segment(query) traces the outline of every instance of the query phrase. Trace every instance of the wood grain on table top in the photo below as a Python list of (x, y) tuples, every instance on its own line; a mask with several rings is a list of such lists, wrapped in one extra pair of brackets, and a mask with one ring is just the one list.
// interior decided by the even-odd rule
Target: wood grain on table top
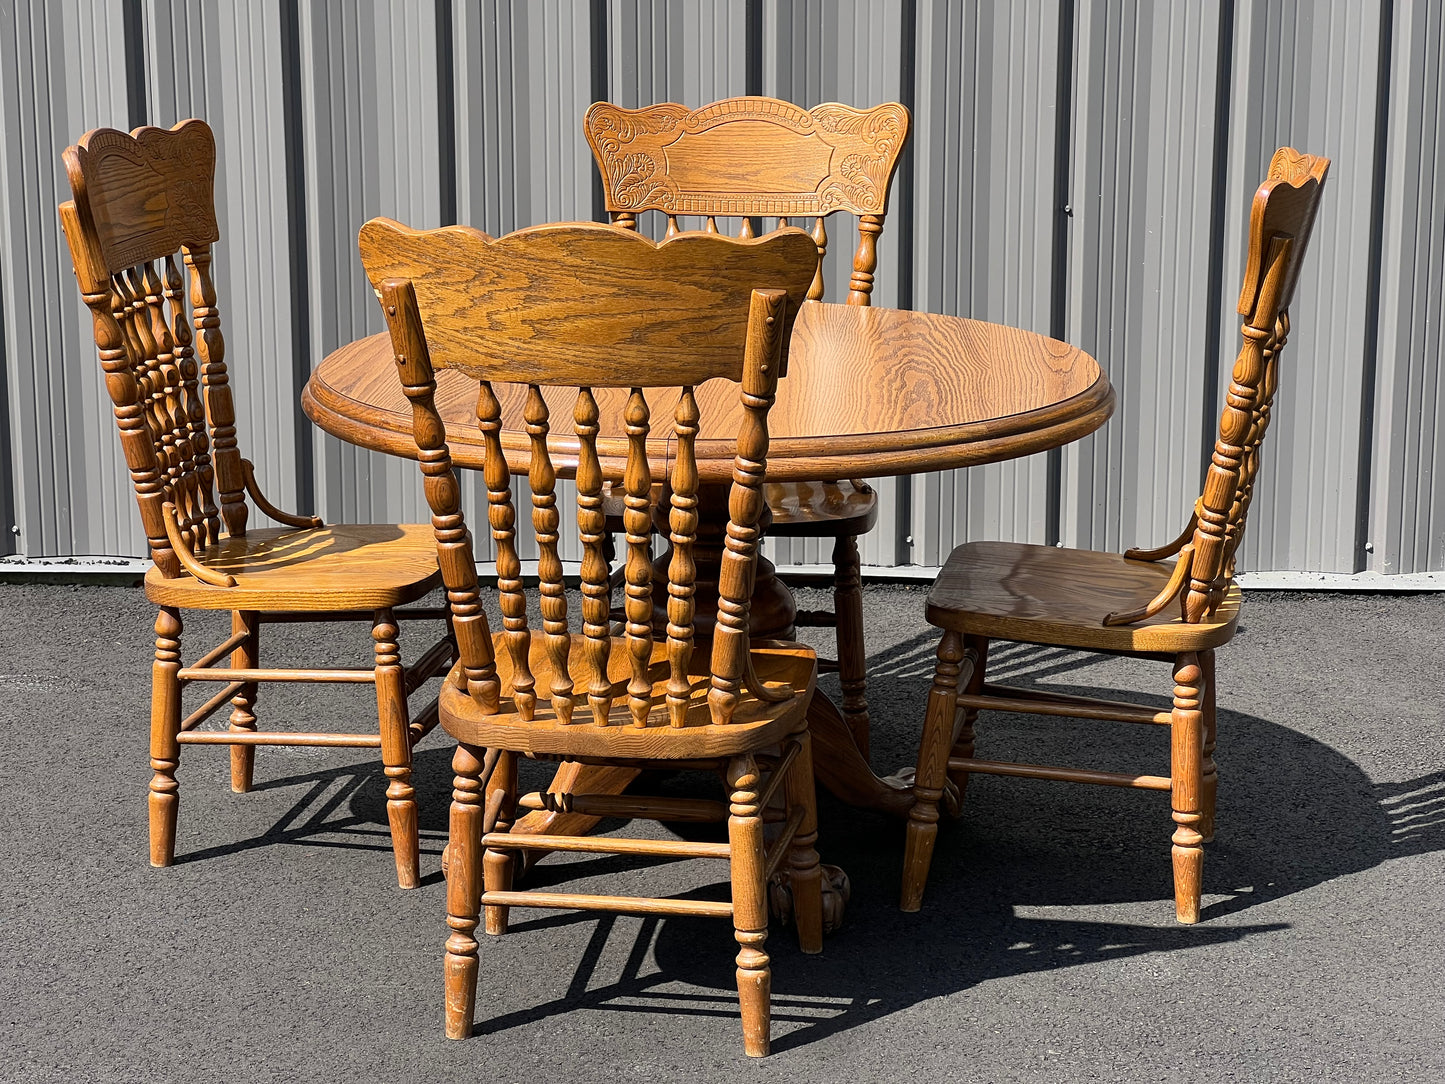
[[(809, 302), (796, 319), (787, 373), (770, 416), (769, 480), (787, 480), (916, 473), (1007, 459), (1067, 443), (1097, 429), (1113, 411), (1114, 391), (1094, 360), (1077, 347), (1023, 330), (956, 317), (880, 308)], [(325, 430), (359, 445), (414, 458), (410, 411), (394, 369), (388, 337), (380, 334), (348, 344), (324, 359), (302, 394), (306, 413)], [(729, 478), (740, 412), (735, 385), (715, 380), (697, 389), (702, 418), (697, 454), (703, 482)], [(438, 372), (437, 402), (456, 464), (480, 468), (483, 444), (475, 420), (475, 381), (447, 371)], [(620, 476), (627, 450), (621, 415), (626, 392), (598, 390), (602, 434), (597, 445), (608, 477)], [(497, 385), (507, 425), (502, 444), (524, 470), (530, 449), (521, 418), (525, 387)], [(561, 473), (575, 468), (576, 438), (561, 428), (550, 440)], [(676, 389), (658, 389), (649, 394), (654, 419), (670, 419)], [(544, 391), (551, 407), (570, 416), (576, 390), (559, 388)], [(648, 451), (666, 463), (669, 427), (658, 422)]]

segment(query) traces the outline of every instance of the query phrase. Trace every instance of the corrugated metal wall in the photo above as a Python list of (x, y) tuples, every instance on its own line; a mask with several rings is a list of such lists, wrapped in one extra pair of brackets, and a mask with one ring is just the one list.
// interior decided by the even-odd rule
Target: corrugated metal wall
[[(1445, 36), (1441, 5), (1423, 0), (1232, 0), (1184, 5), (1152, 0), (438, 0), (341, 4), (276, 0), (0, 0), (0, 527), (0, 553), (140, 555), (142, 542), (54, 207), (67, 192), (58, 152), (87, 128), (206, 117), (218, 131), (222, 244), (216, 261), (243, 439), (277, 500), (340, 520), (421, 517), (415, 467), (320, 435), (298, 411), (298, 392), (310, 368), (337, 345), (382, 326), (354, 252), (357, 227), (379, 213), (422, 227), (462, 220), (496, 233), (539, 221), (600, 217), (600, 193), (579, 121), (588, 103), (602, 96), (626, 105), (765, 92), (801, 103), (904, 101), (916, 119), (880, 248), (878, 303), (974, 316), (1062, 336), (1097, 356), (1119, 391), (1119, 412), (1099, 434), (1057, 452), (975, 470), (882, 481), (883, 518), (863, 549), (868, 565), (936, 565), (963, 538), (1001, 537), (1115, 548), (1172, 536), (1197, 487), (1238, 333), (1233, 303), (1242, 266), (1246, 201), (1279, 143), (1333, 157), (1331, 183), (1294, 310), (1298, 316), (1246, 558), (1249, 569), (1392, 574), (1445, 570), (1445, 384), (1440, 375), (1445, 285)], [(855, 235), (845, 221), (830, 227), (829, 294), (839, 297)], [(777, 545), (772, 556), (791, 565), (827, 560), (816, 541)]]

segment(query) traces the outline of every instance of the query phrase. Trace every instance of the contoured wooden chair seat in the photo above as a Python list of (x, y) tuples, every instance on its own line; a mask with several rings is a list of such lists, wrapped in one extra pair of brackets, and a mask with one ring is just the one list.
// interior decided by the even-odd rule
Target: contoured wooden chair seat
[[(767, 702), (745, 690), (728, 725), (713, 724), (707, 702), (711, 676), (709, 660), (702, 652), (693, 656), (688, 667), (691, 687), (685, 726), (670, 727), (667, 698), (670, 664), (666, 640), (654, 641), (649, 666), (652, 708), (647, 727), (635, 727), (627, 694), (632, 665), (624, 637), (612, 637), (608, 657), (611, 702), (603, 725), (597, 725), (580, 682), (571, 722), (560, 722), (548, 698), (537, 697), (531, 720), (523, 717), (512, 696), (514, 671), (504, 632), (493, 636), (497, 674), (503, 693), (497, 714), (485, 714), (467, 692), (462, 663), (458, 663), (442, 689), (440, 707), (449, 734), (473, 745), (504, 748), (530, 755), (635, 759), (704, 759), (729, 756), (778, 742), (802, 729), (817, 674), (814, 650), (794, 642), (753, 640), (749, 646), (758, 678), (770, 690), (792, 689), (795, 694), (780, 702)], [(528, 663), (537, 688), (551, 688), (553, 673), (544, 633), (532, 631)], [(588, 637), (572, 634), (568, 671), (579, 676), (590, 673)]]
[(932, 625), (961, 633), (1011, 641), (1073, 647), (1110, 652), (1175, 654), (1219, 647), (1233, 637), (1239, 614), (1240, 589), (1231, 582), (1221, 603), (1204, 621), (1186, 623), (1177, 605), (1128, 625), (1104, 626), (1104, 617), (1143, 609), (1169, 585), (1176, 563), (1135, 560), (1118, 554), (996, 541), (966, 543), (952, 552), (928, 596), (926, 615)]
[(417, 601), (441, 584), (431, 526), (416, 524), (342, 524), (309, 529), (279, 528), (249, 530), (244, 536), (228, 536), (194, 554), (197, 561), (208, 570), (236, 581), (230, 587), (207, 583), (190, 576), (167, 577), (154, 565), (144, 578), (147, 597), (158, 605), (195, 609), (242, 610), (282, 608), (289, 611), (322, 612), (385, 608)]

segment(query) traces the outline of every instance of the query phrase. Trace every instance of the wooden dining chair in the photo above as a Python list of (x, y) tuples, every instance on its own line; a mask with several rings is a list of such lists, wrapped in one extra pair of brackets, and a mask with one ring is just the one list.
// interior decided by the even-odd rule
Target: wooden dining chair
[[(651, 210), (667, 215), (667, 236), (681, 231), (680, 216), (702, 216), (705, 232), (717, 233), (719, 216), (743, 216), (739, 237), (753, 237), (753, 217), (775, 215), (780, 229), (794, 220), (810, 220), (820, 259), (807, 295), (811, 301), (824, 299), (823, 257), (829, 242), (824, 219), (841, 211), (858, 217), (858, 243), (853, 259), (847, 304), (869, 306), (891, 180), (910, 132), (910, 114), (902, 104), (890, 103), (864, 110), (831, 102), (809, 110), (769, 97), (737, 97), (693, 109), (669, 102), (630, 111), (607, 102), (594, 103), (585, 114), (584, 129), (602, 177), (605, 205), (614, 224), (635, 230), (639, 214)], [(833, 479), (810, 483), (768, 483), (764, 492), (771, 519), (766, 533), (775, 537), (833, 537), (834, 611), (801, 611), (797, 625), (835, 626), (843, 716), (866, 754), (869, 728), (858, 537), (874, 527), (879, 512), (874, 491), (861, 479)], [(606, 501), (609, 533), (621, 533), (621, 498), (613, 495)]]
[[(440, 723), (458, 742), (450, 829), (445, 1033), (463, 1039), (472, 1029), (478, 968), (478, 908), (491, 935), (505, 932), (511, 905), (732, 918), (738, 943), (737, 976), (747, 1054), (762, 1057), (769, 1047), (768, 877), (787, 863), (802, 951), (821, 952), (822, 900), (810, 743), (805, 717), (816, 679), (814, 651), (787, 641), (749, 640), (749, 606), (768, 442), (767, 422), (795, 313), (813, 276), (817, 248), (805, 232), (789, 229), (752, 242), (692, 233), (656, 244), (632, 231), (596, 224), (543, 226), (493, 240), (469, 227), (417, 232), (378, 218), (360, 232), (362, 260), (382, 300), (405, 393), (412, 403), (415, 438), (462, 658), (443, 685)], [(515, 855), (524, 849), (727, 860), (732, 896), (727, 902), (512, 891)], [(699, 472), (694, 443), (702, 423), (693, 387), (711, 378), (738, 382), (744, 415), (737, 441), (717, 623), (711, 645), (697, 643), (694, 597)], [(454, 368), (476, 380), (503, 629), (492, 634), (480, 601), (477, 571), (435, 394), (435, 369)], [(572, 793), (517, 793), (517, 755), (604, 765), (709, 768), (725, 775), (727, 801), (663, 799)], [(520, 807), (637, 818), (727, 822), (727, 843), (518, 834), (508, 831)], [(517, 552), (511, 477), (502, 435), (504, 416), (526, 424), (542, 629), (529, 628)], [(626, 634), (611, 637), (602, 504), (604, 467), (625, 479)], [(575, 467), (581, 562), (581, 633), (572, 632), (558, 549), (560, 518), (554, 489), (559, 465)], [(652, 512), (666, 512), (673, 550), (666, 583), (666, 636), (653, 637)], [(647, 437), (656, 430), (668, 442), (669, 508), (656, 509)], [(673, 419), (654, 428), (647, 388), (672, 386)], [(765, 847), (763, 814), (776, 794), (783, 798), (782, 832)]]
[[(1288, 309), (1330, 161), (1282, 147), (1275, 155), (1250, 209), (1248, 260), (1237, 310), (1244, 317), (1239, 350), (1201, 496), (1183, 533), (1166, 547), (1113, 554), (1001, 542), (972, 542), (952, 552), (927, 599), (926, 619), (944, 631), (925, 719), (906, 838), (901, 907), (918, 911), (937, 833), (938, 809), (947, 778), (962, 792), (971, 774), (996, 774), (1167, 791), (1172, 794), (1172, 854), (1177, 918), (1186, 924), (1199, 921), (1204, 843), (1213, 839), (1217, 773), (1215, 765), (1215, 650), (1233, 637), (1241, 604), (1234, 563), (1254, 492), (1262, 447), (1278, 383), (1278, 362), (1290, 330)], [(1167, 725), (1172, 733), (1169, 775), (1110, 772), (976, 759), (974, 719), (984, 709), (1068, 718)], [(985, 674), (991, 640), (1075, 648), (1170, 662), (1174, 681), (1172, 710), (988, 683)]]
[[(415, 719), (409, 719), (407, 695), (449, 665), (455, 654), (449, 633), (405, 668), (397, 641), (400, 618), (446, 618), (446, 608), (399, 610), (441, 584), (434, 547), (426, 525), (323, 525), (319, 518), (281, 512), (262, 495), (251, 461), (241, 458), (212, 267), (212, 245), (220, 239), (213, 199), (215, 140), (207, 124), (191, 118), (170, 129), (93, 130), (62, 154), (74, 197), (58, 207), (81, 293), (93, 316), (95, 340), (152, 559), (145, 581), (146, 596), (158, 605), (151, 713), (150, 855), (153, 866), (174, 862), (180, 748), (185, 745), (230, 745), (232, 790), (250, 790), (256, 745), (380, 748), (386, 777), (387, 808), (399, 885), (411, 889), (419, 884), (417, 820), (411, 773), (412, 747), (436, 722), (435, 702)], [(374, 683), (380, 732), (366, 734), (257, 731), (256, 700), (261, 682)], [(369, 622), (374, 666), (350, 669), (261, 668), (259, 660), (261, 626), (268, 622)], [(182, 609), (232, 611), (232, 634), (189, 665), (181, 664)], [(196, 681), (224, 684), (193, 712), (183, 713), (182, 690)], [(249, 529), (248, 495), (258, 510), (286, 526)], [(229, 702), (231, 708), (227, 731), (200, 729), (201, 724)]]

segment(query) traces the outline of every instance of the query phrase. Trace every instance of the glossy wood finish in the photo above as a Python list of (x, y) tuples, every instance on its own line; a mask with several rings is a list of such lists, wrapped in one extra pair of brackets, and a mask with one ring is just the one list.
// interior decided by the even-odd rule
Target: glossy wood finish
[[(213, 202), (215, 139), (203, 121), (187, 120), (170, 130), (139, 128), (132, 135), (104, 128), (88, 133), (63, 155), (74, 198), (59, 207), (83, 301), (92, 311), (97, 349), (154, 565), (145, 578), (147, 596), (159, 605), (152, 697), (151, 861), (159, 867), (173, 862), (179, 787), (175, 777), (181, 744), (229, 744), (233, 791), (250, 790), (257, 744), (381, 747), (398, 880), (403, 888), (419, 884), (415, 801), (410, 781), (412, 744), (429, 729), (430, 711), (410, 721), (405, 695), (451, 660), (445, 639), (411, 668), (403, 666), (392, 607), (419, 598), (439, 584), (435, 552), (426, 529), (391, 525), (324, 527), (318, 518), (284, 512), (263, 496), (252, 464), (240, 454), (210, 248), (220, 237)], [(280, 680), (375, 683), (379, 732), (369, 734), (260, 732), (255, 709), (259, 683)], [(375, 666), (361, 671), (264, 668), (259, 665), (261, 624), (272, 618), (325, 619), (333, 610), (338, 620), (371, 622)], [(188, 668), (180, 663), (183, 609), (232, 610), (232, 636)], [(182, 719), (182, 689), (196, 680), (226, 684)], [(287, 527), (248, 531), (248, 495), (257, 508)], [(232, 708), (226, 732), (195, 729), (229, 702)], [(214, 665), (229, 651), (230, 667)]]
[[(821, 950), (822, 904), (806, 714), (816, 678), (816, 656), (802, 645), (751, 640), (749, 614), (768, 446), (768, 416), (786, 360), (791, 318), (812, 276), (817, 250), (805, 234), (788, 230), (751, 243), (698, 234), (655, 243), (616, 227), (581, 224), (523, 231), (498, 240), (455, 229), (420, 233), (375, 220), (362, 230), (362, 259), (378, 288), (403, 392), (407, 399), (443, 577), (457, 622), (459, 654), (439, 701), (440, 724), (460, 743), (448, 869), (462, 888), (448, 893), (447, 1035), (469, 1035), (475, 998), (478, 910), (490, 935), (506, 932), (511, 906), (530, 906), (732, 916), (739, 945), (738, 980), (746, 1053), (769, 1052), (766, 877), (790, 855), (803, 951)], [(724, 771), (731, 800), (728, 847), (684, 848), (689, 854), (730, 860), (731, 904), (514, 891), (518, 852), (569, 843), (512, 831), (518, 805), (516, 759), (519, 754), (631, 768), (647, 763), (710, 764)], [(691, 386), (716, 377), (724, 379), (739, 401), (715, 627), (705, 650), (696, 650), (694, 534), (697, 524), (698, 469), (692, 449), (701, 419)], [(436, 367), (460, 368), (475, 382), (504, 628), (491, 634), (436, 393)], [(624, 636), (608, 635), (607, 570), (601, 559), (600, 413), (593, 386), (625, 388), (624, 523), (627, 541)], [(530, 629), (516, 555), (516, 519), (493, 378), (528, 380), (524, 406), (542, 627)], [(557, 468), (548, 445), (555, 419), (570, 419), (577, 444), (578, 518), (586, 549), (582, 633), (572, 633), (558, 550)], [(653, 422), (647, 387), (658, 377), (683, 383), (672, 416), (673, 451), (662, 471), (669, 508), (664, 516), (646, 443)], [(661, 576), (667, 600), (665, 635), (654, 633), (651, 537), (653, 521), (667, 522), (674, 551)], [(764, 847), (762, 809), (786, 779), (785, 828), (770, 854)], [(594, 839), (579, 850), (677, 856), (678, 845)], [(782, 746), (785, 752), (766, 785), (755, 755)], [(554, 410), (542, 388), (573, 384), (567, 411)], [(495, 767), (483, 781), (484, 746), (493, 750)], [(494, 281), (472, 281), (480, 262)], [(672, 310), (664, 295), (687, 300)]]
[[(1116, 555), (1004, 543), (969, 543), (954, 550), (929, 595), (928, 621), (944, 630), (918, 758), (914, 803), (906, 833), (902, 908), (916, 911), (921, 903), (946, 782), (961, 790), (971, 774), (999, 774), (1170, 791), (1174, 829), (1171, 841), (1177, 919), (1185, 924), (1199, 921), (1204, 845), (1214, 834), (1216, 706), (1214, 650), (1233, 638), (1241, 595), (1233, 579), (1235, 551), (1243, 534), (1278, 380), (1278, 360), (1289, 333), (1288, 305), (1330, 162), (1281, 147), (1252, 203), (1247, 270), (1239, 303), (1242, 343), (1227, 392), (1219, 432), (1201, 495), (1184, 531), (1169, 545)], [(982, 709), (1167, 725), (1172, 733), (1170, 777), (980, 760), (974, 756), (973, 717)], [(991, 638), (1147, 657), (1172, 663), (1173, 701), (1170, 712), (984, 683), (984, 671)]]
[[(802, 306), (794, 326), (787, 373), (769, 417), (768, 481), (900, 475), (964, 467), (1013, 458), (1067, 443), (1097, 429), (1113, 412), (1115, 393), (1093, 359), (1073, 346), (1019, 329), (935, 314), (819, 303)], [(334, 436), (367, 447), (416, 459), (409, 407), (394, 378), (390, 344), (383, 334), (346, 344), (320, 362), (302, 394), (308, 417)], [(701, 482), (730, 482), (733, 433), (742, 413), (724, 383), (709, 382), (695, 391), (702, 417), (696, 451)], [(475, 423), (475, 389), (461, 373), (438, 372), (436, 400), (454, 465), (482, 470), (485, 447)], [(502, 422), (500, 443), (510, 470), (528, 470), (531, 448), (524, 421), (525, 386), (497, 386)], [(546, 441), (559, 477), (574, 476), (580, 447), (576, 436), (558, 429)], [(627, 449), (625, 438), (599, 436), (597, 446), (603, 477), (616, 482), (624, 477)], [(596, 394), (602, 433), (619, 434), (627, 393), (599, 388)], [(668, 433), (661, 427), (652, 429), (646, 448), (654, 474), (666, 469)], [(655, 392), (650, 398), (655, 419), (672, 419), (678, 394)], [(571, 411), (573, 396), (563, 389), (542, 389), (552, 414)]]
[(251, 530), (242, 536), (227, 536), (195, 555), (204, 566), (233, 578), (234, 586), (216, 587), (188, 577), (167, 578), (153, 567), (146, 576), (147, 595), (158, 604), (198, 609), (289, 610), (299, 612), (398, 606), (421, 598), (437, 584), (435, 545), (427, 525), (409, 524), (393, 525), (363, 524), (322, 527), (312, 530), (281, 528)]
[[(801, 480), (946, 469), (1019, 456), (1065, 443), (1098, 429), (1113, 411), (1115, 392), (1090, 356), (1066, 344), (1012, 328), (945, 316), (823, 303), (803, 305), (794, 326), (787, 371), (769, 415), (768, 477)], [(386, 336), (372, 336), (342, 347), (317, 366), (303, 394), (303, 408), (322, 428), (352, 443), (416, 459), (409, 402), (397, 386), (392, 350)], [(836, 796), (855, 805), (903, 817), (912, 802), (911, 781), (877, 778), (838, 707), (818, 693), (808, 713), (818, 779)], [(435, 401), (452, 464), (481, 470), (486, 456), (475, 422), (475, 384), (455, 371), (436, 372)], [(695, 390), (701, 416), (696, 451), (699, 479), (729, 483), (734, 449), (722, 434), (739, 419), (724, 383), (712, 382)], [(625, 476), (628, 444), (612, 435), (624, 427), (625, 393), (598, 388), (598, 470), (615, 488)], [(509, 470), (528, 470), (532, 445), (524, 417), (526, 388), (497, 384), (501, 423), (495, 438)], [(796, 607), (766, 561), (758, 561), (750, 619), (756, 632), (767, 637), (791, 629)], [(703, 567), (701, 538), (726, 523), (726, 498), (705, 484), (699, 489), (696, 608), (704, 621), (716, 572)], [(545, 439), (559, 477), (576, 476), (582, 441), (558, 426)], [(594, 821), (576, 814), (546, 812), (524, 818), (533, 831), (582, 831)], [(651, 471), (660, 478), (669, 466), (667, 424), (654, 422), (645, 445)], [(566, 416), (576, 396), (544, 387), (541, 392), (553, 416)], [(653, 419), (673, 419), (678, 394), (652, 392)], [(579, 779), (585, 771), (564, 766), (560, 784), (575, 790), (602, 790)], [(626, 775), (613, 775), (611, 786), (625, 785)]]

